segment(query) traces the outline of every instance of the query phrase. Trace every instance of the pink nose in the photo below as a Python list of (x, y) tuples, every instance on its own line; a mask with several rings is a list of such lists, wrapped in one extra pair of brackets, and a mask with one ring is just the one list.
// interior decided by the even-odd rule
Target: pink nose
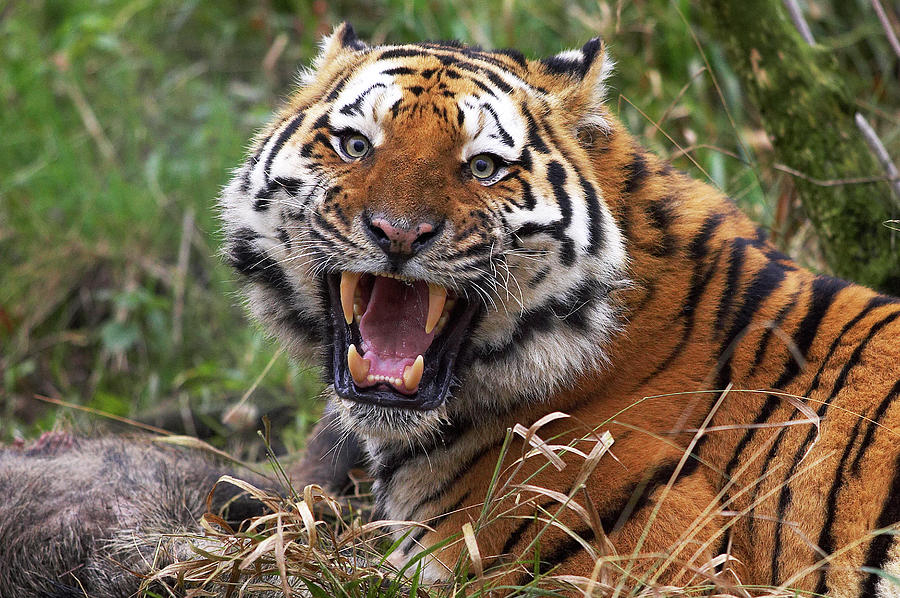
[(397, 226), (382, 217), (375, 217), (367, 224), (371, 236), (392, 261), (396, 261), (405, 259), (424, 249), (437, 234), (433, 225), (427, 222), (421, 222), (411, 227)]

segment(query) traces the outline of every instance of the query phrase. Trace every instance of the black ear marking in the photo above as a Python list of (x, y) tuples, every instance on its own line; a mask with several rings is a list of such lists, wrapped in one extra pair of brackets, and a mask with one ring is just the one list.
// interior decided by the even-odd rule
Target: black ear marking
[(602, 38), (596, 36), (584, 44), (581, 50), (567, 51), (545, 58), (540, 61), (551, 74), (575, 76), (583, 80), (596, 59), (601, 58), (603, 45)]
[(602, 56), (603, 40), (599, 37), (594, 37), (582, 46), (582, 53), (584, 57), (582, 64), (582, 69), (580, 73), (581, 78), (585, 77), (589, 68), (597, 58)]
[(339, 39), (341, 47), (357, 51), (366, 49), (367, 45), (359, 39), (354, 29), (350, 23), (344, 22), (342, 25)]

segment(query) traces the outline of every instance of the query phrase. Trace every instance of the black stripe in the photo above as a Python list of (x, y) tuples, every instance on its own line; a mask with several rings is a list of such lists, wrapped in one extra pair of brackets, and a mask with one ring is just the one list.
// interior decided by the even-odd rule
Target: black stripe
[(490, 81), (504, 93), (509, 94), (513, 93), (513, 88), (492, 71), (488, 70), (484, 72)]
[(342, 114), (347, 115), (355, 114), (362, 115), (361, 104), (365, 100), (366, 96), (376, 89), (383, 88), (387, 88), (387, 85), (379, 82), (374, 84), (359, 94), (352, 102), (341, 107), (338, 111)]
[(520, 169), (530, 173), (533, 166), (531, 154), (528, 148), (523, 148), (518, 159), (518, 165)]
[[(444, 513), (437, 517), (427, 520), (428, 525), (436, 530), (441, 523), (455, 511), (457, 511), (470, 496), (470, 491), (466, 490), (451, 506), (447, 507)], [(411, 534), (410, 538), (412, 542), (418, 545), (421, 541), (423, 537), (427, 534), (428, 530), (423, 527), (419, 527), (416, 531)]]
[(645, 180), (649, 173), (646, 161), (642, 154), (635, 152), (632, 156), (632, 160), (629, 164), (625, 166), (626, 177), (624, 187), (624, 193), (631, 194), (638, 190)]
[(522, 200), (524, 203), (524, 208), (528, 210), (533, 210), (536, 206), (537, 201), (532, 191), (531, 185), (525, 180), (521, 180), (522, 190)]
[(481, 107), (486, 109), (493, 118), (498, 129), (502, 143), (510, 147), (514, 147), (515, 143), (511, 136), (502, 125), (498, 115), (492, 106), (486, 102), (482, 102)]
[(545, 234), (556, 237), (557, 226), (553, 224), (525, 223), (513, 232), (518, 236), (524, 238), (535, 236), (539, 234)]
[[(650, 500), (657, 489), (669, 483), (678, 465), (678, 460), (670, 460), (660, 464), (646, 477), (628, 486), (614, 505), (604, 510), (600, 517), (601, 526), (608, 533), (613, 533), (621, 529), (630, 517), (650, 504)], [(583, 550), (581, 543), (567, 534), (549, 553), (541, 555), (540, 572), (544, 573), (563, 563)], [(594, 529), (587, 526), (573, 531), (585, 541), (590, 542), (595, 539)], [(679, 479), (689, 475), (695, 471), (698, 462), (692, 458), (679, 473)]]
[(384, 51), (379, 55), (378, 60), (385, 60), (394, 58), (415, 57), (423, 57), (431, 55), (431, 53), (423, 49), (417, 48), (418, 49), (404, 48), (391, 48)]
[[(303, 121), (304, 113), (300, 112), (291, 119), (288, 124), (277, 137), (266, 158), (263, 169), (264, 179), (268, 184), (270, 180), (270, 172), (272, 164), (276, 155), (289, 138), (295, 133)], [(268, 201), (262, 202), (258, 201), (254, 204), (254, 208), (258, 211), (263, 211), (268, 208)], [(264, 197), (260, 199), (268, 199)]]
[(312, 130), (322, 129), (326, 129), (331, 130), (330, 118), (327, 112), (318, 117), (316, 121), (313, 123)]
[(652, 226), (660, 232), (661, 238), (658, 243), (651, 249), (650, 253), (657, 257), (667, 257), (672, 256), (676, 252), (678, 243), (676, 238), (671, 231), (671, 226), (677, 217), (677, 213), (673, 206), (673, 199), (670, 197), (665, 197), (659, 200), (651, 202), (646, 208), (646, 212)]
[(565, 230), (571, 221), (572, 215), (571, 201), (565, 187), (567, 176), (564, 167), (558, 161), (554, 160), (547, 165), (547, 180), (553, 190), (555, 198), (562, 214), (561, 220), (556, 223), (556, 237), (562, 244), (560, 251), (560, 260), (563, 265), (570, 266), (575, 262), (574, 246), (572, 240), (565, 234)]
[[(259, 143), (257, 148), (253, 155), (248, 159), (248, 165), (243, 174), (241, 189), (242, 192), (247, 193), (250, 185), (250, 177), (253, 171), (258, 164), (262, 153), (265, 147), (271, 138), (271, 136)], [(277, 123), (275, 128), (277, 131), (284, 123), (283, 119)]]
[[(321, 240), (332, 243), (336, 240), (340, 242), (361, 250), (367, 249), (348, 237), (334, 225), (326, 220), (319, 212), (313, 210), (312, 214), (314, 223), (323, 230), (310, 229), (310, 234), (318, 234)], [(329, 234), (334, 238), (328, 239), (322, 235), (323, 231)]]
[(539, 510), (547, 510), (555, 504), (560, 504), (556, 501), (550, 499), (535, 507), (534, 515), (531, 517), (524, 517), (509, 535), (499, 553), (501, 555), (506, 555), (511, 554), (513, 549), (518, 543), (525, 531), (534, 524), (539, 523), (538, 514)]
[(729, 352), (719, 372), (718, 388), (723, 388), (733, 379), (732, 366), (733, 358), (739, 338), (748, 330), (752, 320), (772, 293), (779, 288), (785, 277), (784, 267), (779, 262), (769, 261), (754, 277), (744, 293), (741, 307), (734, 317), (731, 327), (725, 336), (722, 343), (720, 353)]
[(579, 332), (586, 331), (589, 323), (588, 316), (596, 302), (602, 300), (610, 290), (596, 281), (587, 279), (567, 295), (548, 299), (545, 303), (527, 310), (522, 314), (517, 323), (511, 339), (508, 343), (495, 347), (488, 346), (473, 349), (474, 357), (488, 363), (499, 363), (516, 356), (520, 348), (525, 346), (535, 335), (552, 330), (560, 326), (565, 326)]
[(382, 453), (373, 456), (376, 464), (373, 468), (372, 475), (377, 479), (381, 480), (383, 485), (389, 484), (396, 473), (402, 466), (439, 448), (446, 449), (458, 441), (461, 436), (473, 426), (472, 422), (466, 418), (458, 416), (452, 420), (443, 422), (438, 427), (437, 431), (421, 442), (411, 447), (405, 447), (399, 450)]
[[(881, 529), (896, 523), (900, 521), (900, 454), (894, 463), (894, 475), (891, 486), (884, 503), (876, 525), (876, 529)], [(874, 569), (883, 569), (887, 563), (889, 549), (897, 536), (893, 534), (881, 534), (872, 539), (868, 548), (864, 565)], [(861, 582), (859, 596), (875, 596), (878, 582), (880, 576), (875, 573), (871, 573)]]
[(596, 255), (605, 247), (605, 238), (602, 226), (603, 221), (600, 204), (595, 188), (589, 181), (579, 174), (579, 179), (585, 198), (587, 210), (588, 246), (588, 253), (591, 255)]
[[(880, 305), (871, 300), (864, 309), (843, 326), (837, 337), (833, 340), (812, 381), (802, 396), (809, 397), (814, 390), (818, 389), (820, 378), (846, 333), (864, 318), (873, 309)], [(790, 426), (784, 426), (779, 431), (760, 468), (761, 475), (769, 469), (769, 465), (779, 451)], [(764, 407), (764, 411), (771, 405), (772, 410), (781, 402), (781, 398), (775, 395), (768, 395), (767, 402)], [(754, 515), (756, 507), (751, 505), (748, 521), (748, 529), (752, 532), (755, 522)], [(761, 485), (756, 484), (751, 491), (749, 504), (754, 505)], [(784, 371), (788, 372), (800, 371), (796, 361), (792, 359), (789, 363), (792, 367)], [(812, 343), (812, 338), (808, 333), (803, 338), (804, 342)], [(796, 410), (791, 412), (789, 421), (793, 421), (798, 414)], [(735, 461), (738, 455), (737, 451), (731, 460)], [(825, 279), (826, 284), (834, 279)], [(779, 384), (776, 389), (784, 388)]]
[[(416, 74), (416, 70), (406, 67), (401, 66), (387, 69), (380, 74), (386, 75), (411, 75)], [(433, 74), (434, 70), (426, 72)], [(426, 70), (421, 73), (424, 77)], [(430, 78), (430, 75), (426, 78)]]
[[(863, 418), (859, 417), (856, 422), (839, 461), (833, 482), (830, 489), (824, 510), (825, 517), (819, 537), (818, 546), (826, 554), (831, 554), (835, 549), (832, 529), (837, 512), (837, 501), (840, 490), (844, 482), (844, 471), (850, 452), (856, 441)], [(819, 579), (817, 583), (816, 594), (826, 595), (827, 590), (826, 577), (826, 569), (824, 566), (819, 572)]]
[(276, 235), (279, 240), (285, 248), (286, 250), (291, 251), (291, 244), (290, 237), (286, 229), (277, 226), (276, 231)]
[(690, 261), (694, 264), (690, 287), (678, 315), (683, 322), (681, 337), (669, 354), (654, 370), (638, 383), (637, 387), (642, 387), (650, 380), (667, 369), (675, 359), (681, 355), (694, 329), (697, 306), (705, 290), (717, 269), (719, 252), (706, 264), (706, 258), (709, 251), (709, 242), (725, 218), (725, 214), (715, 213), (706, 218), (698, 233), (691, 241), (688, 252)]
[(239, 272), (252, 281), (264, 285), (274, 291), (281, 304), (281, 309), (277, 316), (280, 322), (298, 334), (314, 342), (321, 342), (322, 320), (296, 308), (294, 302), (296, 291), (278, 262), (264, 253), (255, 243), (261, 236), (249, 228), (243, 228), (228, 236), (228, 262)]
[(794, 292), (783, 307), (779, 311), (769, 327), (765, 330), (755, 353), (754, 361), (747, 375), (747, 379), (751, 379), (754, 375), (761, 364), (768, 346), (774, 334), (775, 330), (781, 328), (786, 318), (793, 310), (796, 305), (800, 292)]
[(898, 380), (890, 391), (881, 402), (873, 414), (872, 421), (868, 423), (866, 432), (855, 457), (851, 465), (851, 471), (854, 475), (858, 476), (860, 472), (860, 467), (861, 461), (873, 439), (874, 434), (880, 423), (886, 411), (900, 393), (900, 380)]
[(522, 67), (527, 67), (527, 62), (523, 54), (519, 51), (514, 49), (508, 48), (499, 49), (493, 50), (493, 53), (505, 56), (511, 59), (515, 62)]
[(493, 90), (480, 80), (476, 79), (470, 80), (480, 89), (489, 95), (496, 98), (497, 94)]
[(724, 331), (725, 318), (730, 314), (732, 304), (737, 293), (737, 289), (740, 275), (744, 264), (746, 252), (746, 244), (743, 239), (739, 238), (733, 241), (732, 246), (732, 250), (728, 258), (728, 271), (726, 277), (725, 286), (721, 294), (721, 298), (716, 313), (716, 318), (714, 327), (714, 331)]
[[(540, 574), (545, 574), (554, 568), (563, 564), (568, 560), (583, 550), (582, 544), (568, 534), (549, 552), (540, 556), (539, 570)], [(588, 526), (570, 530), (588, 543), (593, 541), (596, 537), (593, 529)]]
[(256, 240), (262, 237), (248, 228), (238, 230), (229, 238), (228, 255), (230, 265), (246, 277), (266, 285), (277, 291), (280, 295), (288, 298), (292, 296), (294, 289), (279, 264), (256, 245)]
[[(601, 523), (606, 533), (613, 533), (620, 530), (624, 526), (634, 513), (638, 513), (648, 504), (651, 497), (658, 487), (668, 484), (678, 465), (678, 460), (668, 460), (655, 467), (650, 474), (637, 482), (631, 484), (622, 495), (627, 501), (620, 506), (613, 509), (608, 509), (601, 517)], [(680, 472), (680, 475), (685, 475), (685, 472)]]
[[(850, 372), (858, 363), (870, 340), (876, 336), (881, 329), (900, 317), (900, 311), (894, 312), (883, 318), (871, 327), (866, 337), (857, 345), (850, 358), (841, 370), (829, 395), (818, 409), (817, 414), (821, 419), (825, 414), (830, 404), (843, 388)], [(792, 499), (792, 493), (788, 485), (788, 481), (794, 474), (816, 433), (816, 428), (811, 425), (806, 437), (795, 453), (793, 461), (789, 470), (784, 477), (785, 483), (780, 492), (776, 518), (779, 522), (783, 520), (787, 509)], [(771, 579), (773, 584), (777, 584), (780, 576), (780, 560), (782, 545), (782, 536), (783, 524), (778, 524), (775, 529), (775, 541), (772, 558), (772, 572)], [(810, 396), (808, 391), (804, 396)]]
[[(293, 197), (298, 196), (305, 183), (297, 178), (283, 177), (275, 177), (268, 181), (267, 185), (255, 195), (256, 201), (253, 208), (258, 211), (263, 211), (268, 208), (269, 200), (279, 191), (283, 191)], [(260, 206), (265, 203), (264, 207)]]
[(549, 154), (550, 150), (540, 133), (537, 121), (526, 104), (523, 101), (520, 105), (521, 113), (525, 117), (528, 134), (528, 145), (540, 154)]
[(448, 493), (448, 489), (455, 485), (461, 478), (470, 473), (471, 468), (477, 464), (487, 453), (498, 446), (498, 442), (490, 442), (457, 466), (450, 475), (440, 480), (432, 480), (436, 483), (440, 484), (438, 488), (416, 502), (409, 510), (409, 515), (412, 516), (420, 509), (424, 506), (436, 501)]
[(546, 278), (549, 274), (551, 270), (550, 266), (545, 266), (539, 270), (535, 276), (529, 280), (528, 284), (530, 288), (535, 288), (541, 284)]
[[(506, 94), (512, 94), (513, 88), (499, 77), (493, 70), (485, 66), (466, 61), (460, 60), (451, 63), (457, 68), (471, 72), (479, 76), (484, 76), (501, 91)], [(479, 56), (479, 59), (491, 63), (492, 61)], [(499, 64), (501, 70), (507, 70), (505, 65)], [(472, 81), (477, 81), (473, 77)]]
[[(877, 296), (868, 302), (865, 308), (852, 320), (843, 328), (838, 338), (834, 340), (828, 351), (828, 357), (832, 356), (837, 346), (843, 334), (851, 328), (870, 312), (877, 308), (893, 303), (895, 299), (882, 296)], [(824, 363), (818, 370), (809, 389), (804, 396), (808, 396), (813, 391), (818, 389), (824, 369)], [(862, 342), (867, 343), (869, 339), (868, 337)]]
[[(840, 291), (848, 285), (844, 280), (821, 276), (814, 279), (810, 293), (811, 298), (809, 308), (794, 333), (792, 342), (806, 359), (813, 340), (817, 335), (821, 322)], [(759, 428), (751, 427), (745, 431), (724, 471), (725, 477), (729, 479), (741, 456)], [(789, 352), (784, 369), (772, 388), (779, 390), (784, 389), (796, 376), (800, 370), (800, 365)], [(784, 399), (776, 395), (767, 395), (766, 401), (754, 420), (753, 424), (758, 425), (767, 421)]]
[(366, 45), (361, 41), (359, 40), (355, 31), (349, 23), (344, 23), (344, 25), (340, 39), (342, 47), (357, 50), (361, 50), (366, 49)]

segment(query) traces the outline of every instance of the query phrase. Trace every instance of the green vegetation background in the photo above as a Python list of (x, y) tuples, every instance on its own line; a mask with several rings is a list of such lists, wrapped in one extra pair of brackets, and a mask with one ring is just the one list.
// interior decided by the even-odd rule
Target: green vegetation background
[[(0, 444), (73, 422), (80, 430), (131, 430), (131, 426), (37, 400), (35, 394), (182, 432), (195, 433), (251, 458), (258, 456), (257, 415), (268, 414), (279, 427), (279, 446), (296, 450), (320, 407), (315, 399), (321, 388), (315, 368), (291, 363), (243, 315), (234, 275), (220, 261), (214, 198), (242, 157), (248, 140), (290, 88), (298, 68), (313, 58), (318, 37), (346, 18), (364, 38), (377, 43), (456, 38), (493, 47), (512, 46), (535, 58), (579, 45), (598, 33), (606, 39), (618, 63), (609, 101), (631, 129), (656, 151), (726, 191), (795, 257), (815, 269), (825, 269), (787, 175), (773, 167), (770, 148), (734, 74), (690, 2), (664, 0), (549, 2), (545, 0), (464, 1), (454, 0), (271, 0), (253, 4), (236, 0), (8, 0), (0, 6)], [(900, 154), (900, 69), (868, 0), (808, 1), (804, 6), (816, 39), (838, 57), (863, 113), (874, 122), (892, 154)], [(226, 426), (221, 414), (247, 394), (250, 413)]]

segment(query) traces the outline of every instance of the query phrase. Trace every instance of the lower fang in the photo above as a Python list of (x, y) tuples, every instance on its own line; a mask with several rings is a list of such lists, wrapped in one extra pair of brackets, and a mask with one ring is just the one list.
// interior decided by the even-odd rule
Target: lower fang
[(413, 364), (405, 368), (403, 374), (403, 381), (405, 389), (411, 391), (416, 390), (422, 378), (424, 370), (424, 359), (422, 355), (419, 355)]
[(363, 359), (358, 352), (354, 344), (349, 344), (347, 359), (351, 376), (356, 384), (361, 384), (367, 380), (367, 376), (371, 365), (371, 361)]

